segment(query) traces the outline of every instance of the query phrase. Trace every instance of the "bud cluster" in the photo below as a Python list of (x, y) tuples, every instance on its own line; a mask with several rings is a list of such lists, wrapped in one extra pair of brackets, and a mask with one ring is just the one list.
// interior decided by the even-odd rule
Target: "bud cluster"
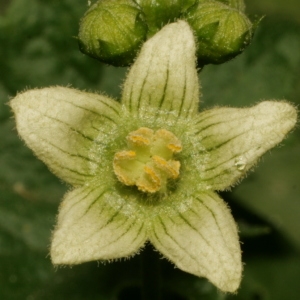
[(180, 19), (187, 21), (193, 30), (197, 43), (197, 58), (200, 66), (211, 63), (216, 64), (222, 63), (240, 54), (251, 41), (253, 34), (253, 25), (244, 13), (245, 7), (243, 0), (124, 0), (99, 0), (89, 9), (81, 20), (78, 39), (81, 52), (86, 54), (103, 62), (117, 66), (123, 66), (130, 65), (133, 61), (142, 44), (167, 24)]

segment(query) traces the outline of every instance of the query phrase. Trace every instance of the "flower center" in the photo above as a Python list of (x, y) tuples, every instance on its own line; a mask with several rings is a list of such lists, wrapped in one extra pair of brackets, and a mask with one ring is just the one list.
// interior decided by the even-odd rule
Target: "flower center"
[(153, 193), (160, 191), (166, 191), (167, 179), (175, 179), (179, 176), (180, 162), (173, 159), (174, 154), (181, 152), (182, 148), (180, 140), (172, 133), (164, 129), (160, 129), (155, 132), (148, 128), (142, 127), (137, 130), (129, 133), (127, 137), (126, 137), (129, 150), (120, 151), (115, 154), (113, 162), (113, 169), (119, 181), (128, 186), (132, 186), (136, 185), (139, 190), (144, 192)]

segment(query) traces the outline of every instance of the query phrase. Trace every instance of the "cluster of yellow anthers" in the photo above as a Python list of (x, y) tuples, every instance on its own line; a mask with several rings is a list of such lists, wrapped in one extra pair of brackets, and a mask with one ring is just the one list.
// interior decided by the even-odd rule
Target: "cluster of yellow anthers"
[(176, 179), (179, 176), (180, 162), (173, 159), (174, 154), (181, 152), (182, 148), (181, 142), (178, 139), (173, 133), (164, 129), (160, 129), (155, 132), (147, 127), (142, 127), (137, 130), (129, 133), (127, 137), (127, 143), (130, 150), (117, 152), (114, 157), (113, 166), (115, 174), (121, 182), (128, 186), (136, 185), (140, 191), (152, 193), (159, 191), (165, 191), (168, 178)]

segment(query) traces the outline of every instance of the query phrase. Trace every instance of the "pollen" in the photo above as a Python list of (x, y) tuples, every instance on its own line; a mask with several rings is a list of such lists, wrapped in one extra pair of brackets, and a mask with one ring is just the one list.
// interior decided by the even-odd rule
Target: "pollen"
[(144, 127), (142, 127), (137, 130), (129, 133), (127, 137), (126, 136), (128, 150), (123, 150), (116, 153), (114, 157), (113, 164), (114, 172), (119, 181), (128, 186), (136, 186), (141, 192), (154, 193), (166, 190), (168, 181), (171, 179), (178, 179), (180, 172), (180, 162), (173, 157), (182, 151), (182, 146), (180, 140), (171, 132), (164, 129), (160, 129), (155, 132), (154, 130)]

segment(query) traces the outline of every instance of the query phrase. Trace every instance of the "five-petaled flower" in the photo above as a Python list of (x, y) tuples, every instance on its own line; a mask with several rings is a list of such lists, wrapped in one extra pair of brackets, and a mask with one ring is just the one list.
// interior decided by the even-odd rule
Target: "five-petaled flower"
[(51, 257), (54, 264), (76, 264), (93, 260), (108, 260), (134, 255), (148, 240), (179, 268), (187, 272), (207, 278), (221, 290), (233, 292), (239, 287), (242, 271), (241, 254), (236, 225), (227, 206), (214, 191), (227, 189), (245, 175), (263, 153), (280, 142), (296, 123), (296, 111), (293, 106), (285, 102), (267, 101), (250, 108), (215, 108), (198, 113), (199, 86), (195, 60), (195, 44), (192, 32), (184, 20), (168, 25), (144, 44), (125, 81), (121, 103), (104, 96), (62, 87), (53, 87), (26, 91), (16, 96), (11, 102), (15, 115), (19, 134), (40, 159), (44, 161), (55, 174), (74, 187), (66, 195), (60, 207), (51, 247)]

